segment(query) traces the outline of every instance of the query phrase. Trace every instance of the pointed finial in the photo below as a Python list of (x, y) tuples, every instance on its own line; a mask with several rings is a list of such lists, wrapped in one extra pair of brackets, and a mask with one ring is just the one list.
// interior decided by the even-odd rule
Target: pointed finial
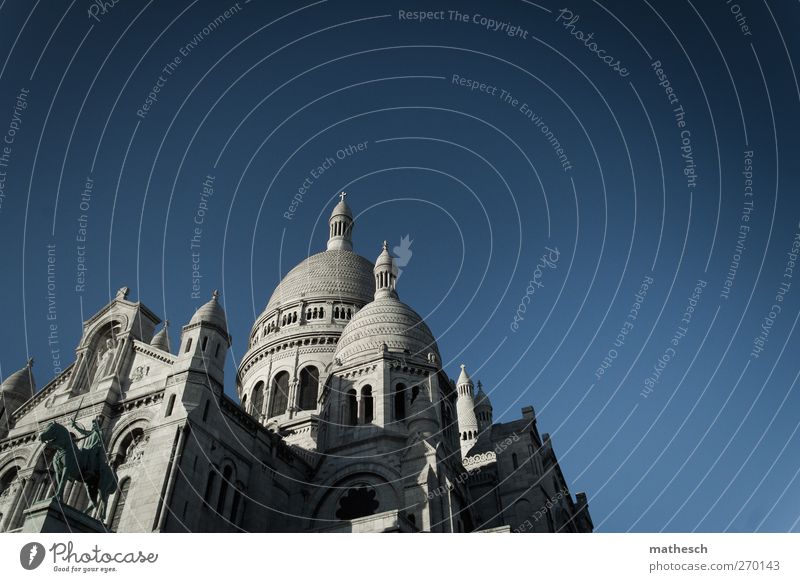
[(212, 299), (217, 300), (219, 299), (220, 295), (219, 291), (215, 289), (212, 293)]
[(388, 244), (387, 240), (384, 240), (383, 243), (383, 250), (388, 251)]
[(168, 320), (164, 320), (164, 328), (167, 328), (169, 326), (169, 322)]
[(31, 357), (29, 357), (26, 364), (26, 367), (30, 369), (31, 368), (32, 368), (34, 363), (34, 359)]
[(345, 198), (347, 194), (346, 192), (342, 191), (339, 195), (342, 203), (343, 201), (344, 203)]

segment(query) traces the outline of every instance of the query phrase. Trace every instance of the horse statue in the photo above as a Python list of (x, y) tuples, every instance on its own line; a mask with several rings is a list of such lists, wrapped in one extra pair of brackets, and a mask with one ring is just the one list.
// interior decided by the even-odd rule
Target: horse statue
[[(117, 489), (117, 477), (103, 453), (103, 443), (99, 423), (95, 420), (91, 431), (82, 430), (73, 420), (73, 425), (84, 436), (75, 440), (66, 427), (53, 420), (40, 435), (40, 440), (56, 450), (51, 464), (56, 481), (55, 498), (63, 503), (63, 491), (67, 480), (83, 483), (88, 494), (91, 504), (87, 512), (96, 508), (99, 521), (105, 522), (108, 497)], [(84, 447), (78, 449), (76, 441), (86, 439)]]

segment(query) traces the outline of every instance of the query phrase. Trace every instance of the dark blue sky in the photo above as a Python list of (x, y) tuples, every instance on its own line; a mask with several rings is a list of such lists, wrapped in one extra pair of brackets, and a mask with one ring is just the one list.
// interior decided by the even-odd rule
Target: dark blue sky
[[(357, 216), (355, 250), (374, 260), (385, 238), (407, 258), (398, 286), (401, 298), (423, 314), (438, 337), (446, 368), (454, 377), (462, 361), (490, 393), (497, 419), (514, 419), (523, 405), (535, 405), (541, 432), (550, 432), (572, 491), (587, 491), (598, 531), (800, 531), (799, 337), (800, 289), (790, 254), (800, 232), (797, 170), (800, 99), (796, 71), (800, 7), (796, 2), (661, 2), (483, 2), (120, 2), (104, 12), (85, 0), (59, 5), (6, 0), (0, 6), (0, 133), (12, 141), (0, 150), (0, 239), (3, 251), (1, 376), (6, 377), (33, 355), (40, 387), (52, 378), (55, 364), (48, 341), (51, 322), (66, 365), (86, 320), (125, 284), (139, 300), (173, 323), (172, 338), (216, 287), (221, 290), (234, 343), (227, 371), (228, 393), (252, 323), (285, 271), (326, 244), (327, 218), (342, 188)], [(48, 320), (48, 255), (55, 261), (55, 322)], [(206, 203), (195, 263), (190, 242), (202, 202)], [(192, 298), (192, 267), (201, 271), (200, 300)], [(203, 184), (210, 178), (215, 193), (203, 201)], [(418, 10), (434, 11), (425, 21), (414, 19)], [(290, 206), (305, 181), (301, 202)]]

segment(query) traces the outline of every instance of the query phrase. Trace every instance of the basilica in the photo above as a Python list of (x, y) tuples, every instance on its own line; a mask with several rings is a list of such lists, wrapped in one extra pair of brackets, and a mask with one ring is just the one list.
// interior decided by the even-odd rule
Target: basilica
[[(129, 300), (127, 287), (85, 323), (73, 363), (38, 390), (31, 361), (0, 385), (0, 532), (83, 531), (144, 532), (590, 532), (593, 528), (585, 493), (570, 494), (548, 434), (539, 432), (533, 407), (525, 406), (519, 419), (495, 423), (490, 398), (480, 382), (474, 382), (465, 366), (445, 371), (435, 337), (425, 321), (397, 295), (397, 266), (385, 243), (374, 263), (352, 250), (353, 215), (343, 196), (330, 216), (327, 249), (305, 259), (286, 274), (255, 321), (235, 381), (238, 402), (225, 394), (223, 373), (231, 339), (217, 291), (181, 329), (179, 345), (171, 346), (167, 325), (143, 303)], [(117, 479), (105, 515), (99, 515), (81, 482), (68, 481), (60, 499), (54, 498), (53, 449), (39, 437), (56, 423), (70, 430), (75, 443), (91, 426)]]

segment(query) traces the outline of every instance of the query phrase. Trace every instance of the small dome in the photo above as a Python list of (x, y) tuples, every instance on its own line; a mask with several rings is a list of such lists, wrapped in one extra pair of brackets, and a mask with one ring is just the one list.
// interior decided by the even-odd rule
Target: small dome
[(466, 371), (464, 363), (460, 365), (461, 371), (457, 381), (457, 385), (468, 384), (472, 386), (473, 383), (469, 375)]
[(352, 219), (353, 215), (351, 210), (349, 206), (345, 201), (343, 195), (341, 199), (337, 204), (332, 211), (331, 218), (342, 215), (346, 216)]
[[(164, 320), (164, 325), (160, 331), (155, 335), (149, 345), (164, 351), (170, 353), (170, 345), (168, 332), (168, 328), (169, 322)], [(223, 315), (224, 318), (224, 312)]]
[(9, 397), (15, 397), (23, 399), (25, 401), (32, 397), (35, 392), (35, 382), (32, 371), (33, 360), (29, 359), (25, 367), (10, 375), (0, 386), (0, 391), (4, 398)]
[(215, 290), (212, 295), (211, 299), (197, 310), (190, 320), (189, 325), (205, 322), (216, 326), (227, 333), (227, 327), (226, 316), (224, 311), (218, 300), (219, 296), (219, 292)]
[(428, 359), (428, 353), (433, 352), (440, 359), (437, 345), (431, 331), (420, 316), (411, 308), (394, 297), (383, 297), (373, 301), (357, 312), (344, 329), (338, 342), (334, 357), (344, 362), (363, 355), (386, 350), (407, 356)]
[(382, 251), (376, 261), (375, 265), (374, 270), (377, 271), (382, 267), (386, 266), (394, 270), (394, 262), (392, 257), (388, 249), (388, 241), (383, 241)]

